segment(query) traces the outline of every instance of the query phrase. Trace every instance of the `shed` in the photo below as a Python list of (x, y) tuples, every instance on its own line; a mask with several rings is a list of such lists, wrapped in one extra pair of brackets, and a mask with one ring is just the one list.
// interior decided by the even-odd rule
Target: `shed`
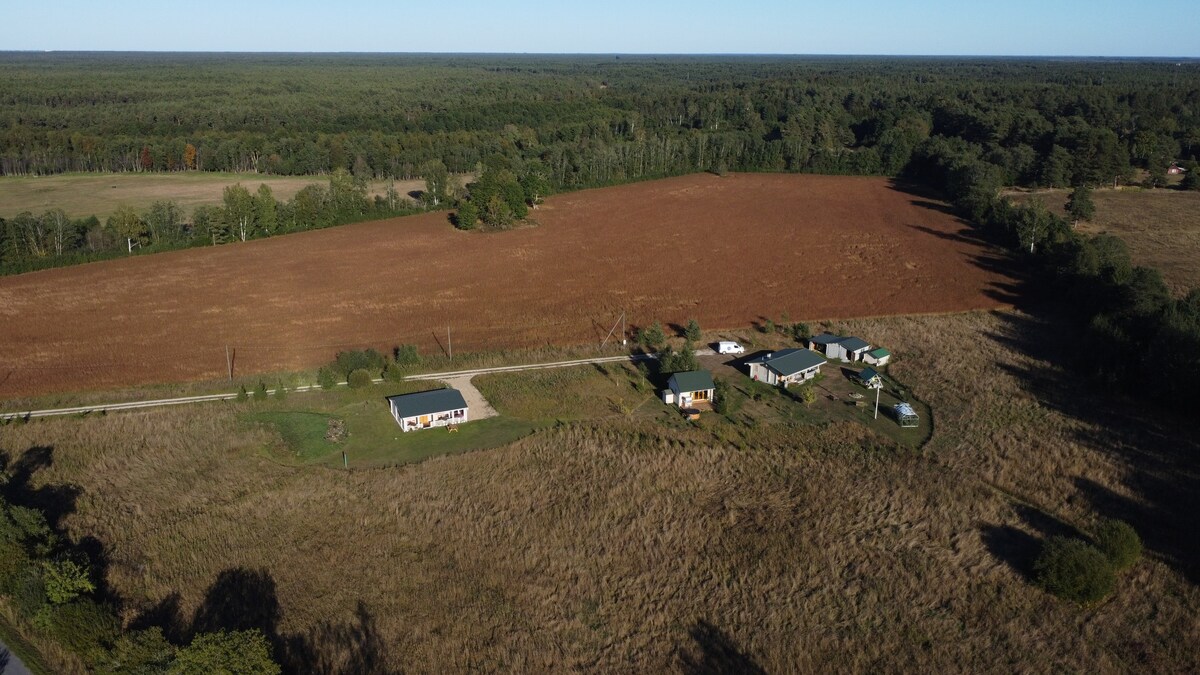
[(688, 408), (693, 407), (699, 402), (711, 402), (715, 392), (715, 384), (709, 371), (686, 371), (673, 374), (668, 382), (668, 391), (664, 391), (664, 402), (670, 403), (667, 396), (668, 392), (673, 395), (674, 403), (681, 408)]
[(468, 406), (460, 392), (453, 387), (417, 393), (387, 397), (391, 413), (404, 432), (425, 428), (442, 427), (460, 424), (468, 421)]
[(858, 337), (850, 336), (829, 344), (826, 349), (826, 356), (829, 358), (837, 358), (843, 361), (851, 362), (861, 360), (864, 354), (871, 349), (871, 345), (865, 341)]
[(882, 379), (878, 372), (872, 367), (865, 368), (856, 375), (857, 382), (863, 386), (874, 389), (882, 387)]
[(814, 379), (827, 360), (808, 350), (793, 348), (767, 354), (748, 362), (750, 378), (772, 385), (788, 385)]
[(842, 337), (826, 332), (819, 335), (809, 338), (808, 343), (810, 349), (820, 353), (828, 354), (828, 346), (842, 340)]
[(892, 355), (887, 349), (882, 348), (878, 348), (867, 352), (863, 356), (863, 362), (876, 366), (883, 366), (888, 364)]

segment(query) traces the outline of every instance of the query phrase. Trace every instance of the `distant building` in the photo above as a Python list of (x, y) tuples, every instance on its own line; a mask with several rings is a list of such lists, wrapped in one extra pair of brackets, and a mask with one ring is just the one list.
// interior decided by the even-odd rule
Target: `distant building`
[(698, 403), (710, 403), (713, 399), (715, 391), (715, 385), (710, 372), (701, 370), (681, 372), (673, 374), (668, 382), (668, 389), (663, 392), (664, 403), (676, 405), (681, 408), (689, 408)]
[(811, 380), (820, 372), (820, 368), (826, 363), (825, 359), (809, 350), (799, 349), (788, 349), (771, 353), (748, 362), (750, 377), (754, 380), (764, 382), (771, 385), (781, 385), (786, 386)]
[(1188, 170), (1184, 168), (1175, 163), (1172, 163), (1166, 172), (1170, 175), (1177, 175), (1185, 173)]
[(860, 361), (864, 353), (871, 349), (871, 345), (857, 337), (851, 336), (845, 337), (833, 335), (829, 333), (824, 333), (809, 339), (809, 348), (823, 354), (830, 359), (838, 359), (842, 361)]
[(857, 373), (856, 378), (858, 383), (865, 387), (873, 389), (882, 387), (882, 378), (874, 368), (868, 367)]
[(430, 391), (387, 397), (391, 413), (404, 432), (426, 428), (451, 426), (468, 422), (468, 407), (461, 393), (457, 389), (447, 388)]

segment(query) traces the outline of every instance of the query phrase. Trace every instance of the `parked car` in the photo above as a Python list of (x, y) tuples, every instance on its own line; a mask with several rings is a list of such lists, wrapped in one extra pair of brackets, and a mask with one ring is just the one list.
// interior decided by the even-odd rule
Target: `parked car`
[(722, 354), (741, 354), (745, 353), (745, 348), (736, 342), (730, 341), (722, 341), (718, 343), (717, 353)]

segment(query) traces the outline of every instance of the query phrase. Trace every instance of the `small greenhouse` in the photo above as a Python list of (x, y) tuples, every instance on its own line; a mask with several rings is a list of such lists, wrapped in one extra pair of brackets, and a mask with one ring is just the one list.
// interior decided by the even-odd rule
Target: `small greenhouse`
[(893, 410), (899, 426), (906, 428), (916, 428), (919, 424), (919, 418), (916, 412), (910, 404), (902, 402), (895, 404)]

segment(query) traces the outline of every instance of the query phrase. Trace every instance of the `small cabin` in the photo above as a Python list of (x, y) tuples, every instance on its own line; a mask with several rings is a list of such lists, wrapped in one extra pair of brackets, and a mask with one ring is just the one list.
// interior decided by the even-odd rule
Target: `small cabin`
[(882, 387), (882, 379), (879, 373), (874, 368), (868, 367), (856, 374), (855, 379), (858, 384), (870, 389), (877, 389)]
[(873, 366), (886, 366), (890, 360), (892, 355), (887, 349), (882, 348), (878, 348), (867, 352), (862, 356), (864, 362)]
[(715, 393), (715, 384), (709, 371), (702, 370), (681, 372), (673, 374), (668, 382), (668, 389), (663, 392), (664, 403), (676, 405), (680, 408), (693, 408), (699, 403), (711, 404)]
[(388, 397), (391, 414), (404, 432), (430, 428), (454, 426), (468, 421), (468, 406), (460, 391), (450, 388)]

